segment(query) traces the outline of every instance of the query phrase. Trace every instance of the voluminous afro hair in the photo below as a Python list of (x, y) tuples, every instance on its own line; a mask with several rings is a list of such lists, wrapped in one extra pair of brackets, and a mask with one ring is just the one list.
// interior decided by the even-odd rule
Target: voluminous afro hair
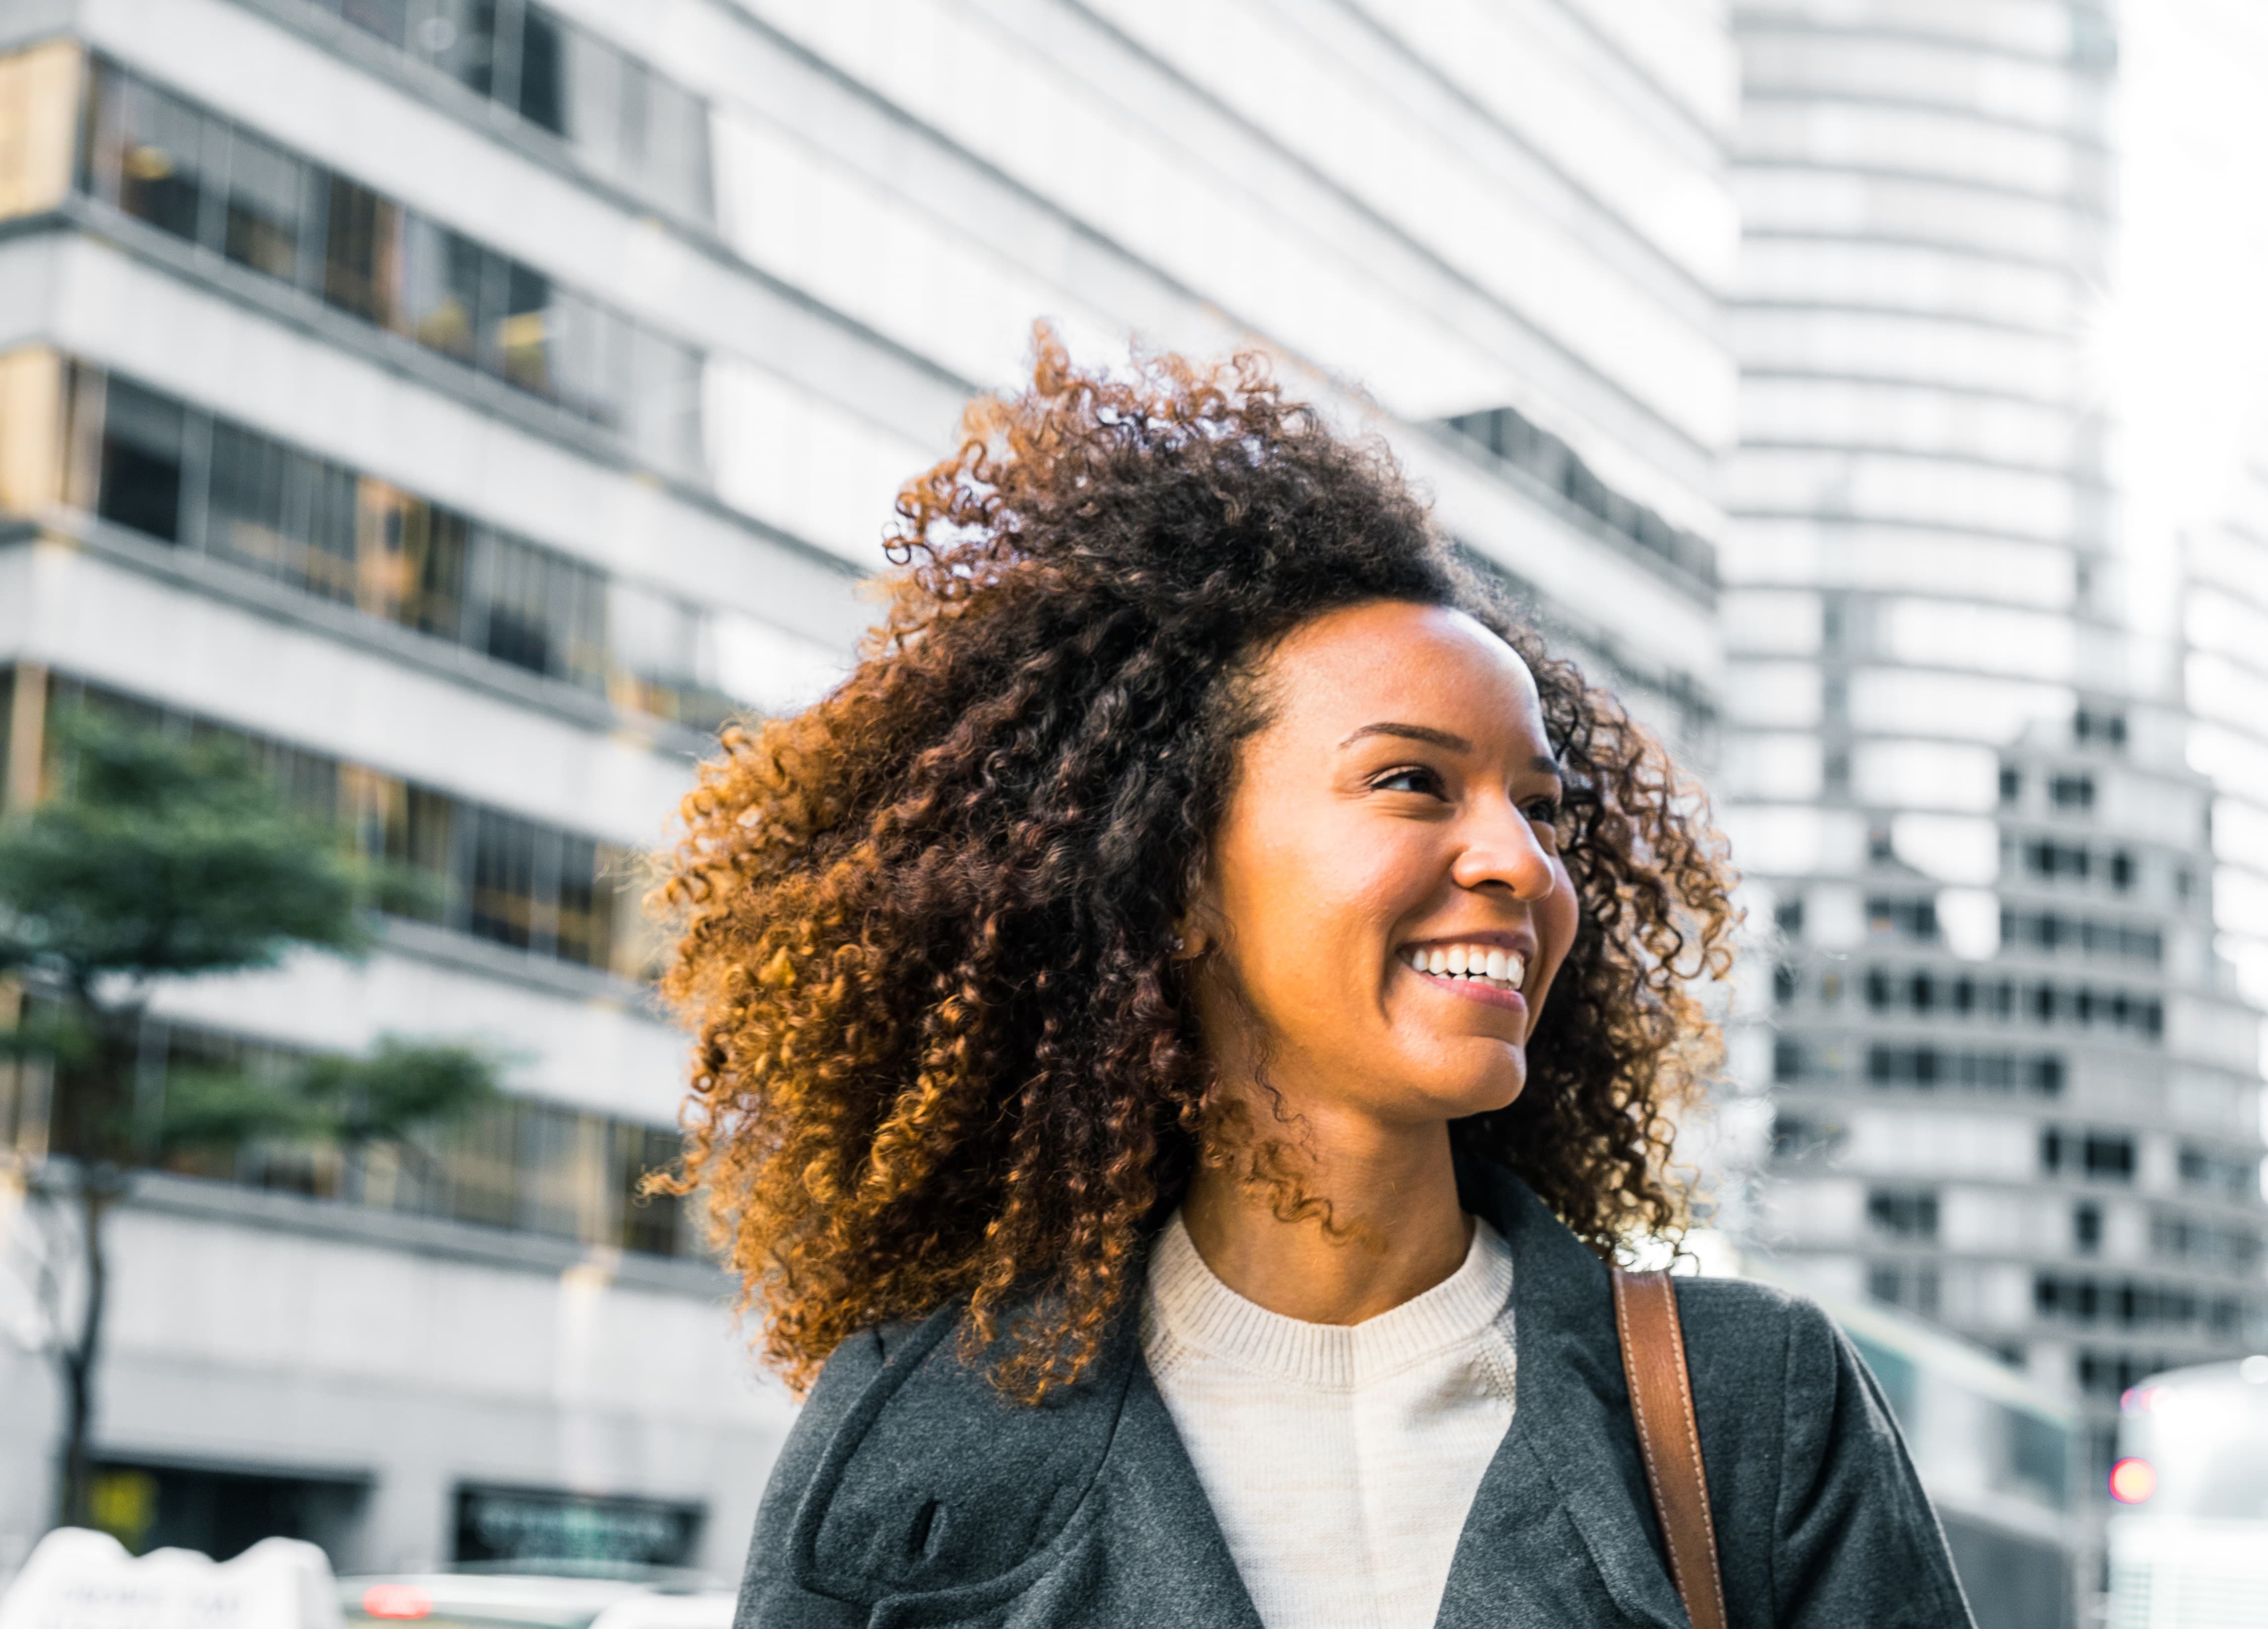
[(799, 1387), (858, 1329), (966, 1302), (970, 1352), (1010, 1331), (994, 1375), (1009, 1394), (1032, 1400), (1083, 1372), (1138, 1283), (1145, 1241), (1234, 1118), (1202, 1051), (1170, 935), (1203, 871), (1244, 735), (1264, 721), (1250, 674), (1275, 640), (1320, 612), (1378, 599), (1462, 608), (1504, 637), (1532, 667), (1568, 782), (1559, 844), (1581, 904), (1579, 932), (1530, 1042), (1528, 1086), (1512, 1107), (1453, 1125), (1458, 1145), (1519, 1173), (1575, 1232), (1599, 1249), (1683, 1225), (1681, 1194), (1665, 1175), (1674, 1110), (1713, 1058), (1714, 1031), (1689, 985), (1727, 964), (1728, 876), (1698, 800), (1645, 731), (1542, 644), (1436, 534), (1384, 451), (1341, 440), (1248, 356), (1216, 370), (1158, 357), (1121, 378), (1078, 370), (1042, 331), (1031, 389), (969, 409), (962, 446), (900, 494), (891, 607), (850, 677), (804, 713), (731, 732), (682, 807), (687, 829), (660, 895), (681, 926), (664, 989), (697, 1028), (684, 1184), (704, 1187), (719, 1240), (765, 1319), (764, 1353)]

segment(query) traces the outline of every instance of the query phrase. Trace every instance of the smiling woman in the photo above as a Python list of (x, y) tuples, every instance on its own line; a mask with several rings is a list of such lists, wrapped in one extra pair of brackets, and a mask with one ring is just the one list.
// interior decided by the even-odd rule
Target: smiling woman
[[(808, 712), (732, 736), (692, 795), (667, 897), (682, 925), (668, 989), (699, 1028), (687, 1165), (765, 1323), (767, 1355), (812, 1397), (773, 1477), (752, 1550), (743, 1625), (1667, 1623), (1679, 1611), (1639, 1469), (1602, 1257), (1683, 1226), (1682, 1196), (1666, 1175), (1673, 1120), (1716, 1056), (1694, 981), (1727, 970), (1728, 875), (1700, 800), (1652, 741), (1453, 558), (1382, 450), (1344, 442), (1245, 358), (1218, 371), (1160, 357), (1118, 379), (1077, 371), (1044, 335), (1031, 390), (972, 408), (962, 448), (905, 490), (891, 612), (853, 675)], [(1750, 1286), (1690, 1281), (1680, 1295), (1727, 1587), (1739, 1622), (1850, 1622), (1891, 1579), (1931, 1623), (1963, 1617), (1933, 1526), (1871, 1383), (1815, 1311)]]

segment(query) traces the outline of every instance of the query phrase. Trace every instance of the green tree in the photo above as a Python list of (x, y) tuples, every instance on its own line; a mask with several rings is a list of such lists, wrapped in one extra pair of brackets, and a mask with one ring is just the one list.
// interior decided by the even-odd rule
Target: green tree
[(104, 1221), (130, 1189), (133, 1175), (188, 1151), (232, 1152), (254, 1142), (322, 1139), (358, 1150), (465, 1114), (494, 1095), (496, 1062), (477, 1049), (383, 1039), (367, 1058), (317, 1057), (290, 1072), (152, 1067), (144, 1056), (144, 1019), (153, 988), (165, 979), (273, 967), (297, 947), (359, 956), (372, 943), (367, 900), (375, 882), (334, 825), (294, 810), (249, 754), (223, 740), (188, 744), (153, 731), (81, 713), (59, 735), (60, 789), (33, 809), (0, 822), (0, 970), (32, 998), (0, 1036), (0, 1052), (54, 1068), (53, 1146), (63, 1158), (19, 1161), (17, 1177), (55, 1220), (72, 1211), (80, 1292), (67, 1313), (51, 1253), (41, 1276), (64, 1407), (58, 1507), (62, 1521), (85, 1526), (90, 1519), (92, 1384), (101, 1347), (107, 1286)]

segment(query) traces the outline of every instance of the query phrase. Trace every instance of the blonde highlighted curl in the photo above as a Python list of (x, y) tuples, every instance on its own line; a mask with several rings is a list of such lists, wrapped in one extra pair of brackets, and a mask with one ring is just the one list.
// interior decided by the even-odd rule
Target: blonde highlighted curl
[(1248, 676), (1291, 628), (1336, 607), (1386, 599), (1463, 608), (1506, 638), (1533, 668), (1569, 783), (1560, 845), (1581, 903), (1580, 927), (1531, 1043), (1528, 1084), (1512, 1107), (1453, 1125), (1460, 1148), (1517, 1172), (1580, 1235), (1601, 1249), (1683, 1226), (1683, 1195), (1666, 1174), (1675, 1110), (1713, 1064), (1715, 1032), (1690, 985), (1728, 964), (1729, 876), (1699, 800), (1646, 731), (1542, 642), (1435, 532), (1384, 451), (1341, 440), (1248, 356), (1210, 370), (1161, 356), (1116, 377), (1079, 370), (1043, 330), (1029, 390), (970, 408), (961, 448), (901, 492), (889, 609), (850, 677), (808, 711), (730, 732), (682, 805), (686, 829), (660, 894), (681, 931), (664, 989), (697, 1030), (683, 1183), (705, 1189), (718, 1241), (764, 1318), (763, 1354), (798, 1387), (855, 1330), (964, 1304), (970, 1351), (1005, 1336), (994, 1377), (1008, 1395), (1032, 1401), (1084, 1372), (1139, 1283), (1146, 1237), (1180, 1200), (1205, 1138), (1235, 1118), (1206, 1064), (1170, 952), (1173, 925), (1203, 870), (1242, 737), (1264, 722)]

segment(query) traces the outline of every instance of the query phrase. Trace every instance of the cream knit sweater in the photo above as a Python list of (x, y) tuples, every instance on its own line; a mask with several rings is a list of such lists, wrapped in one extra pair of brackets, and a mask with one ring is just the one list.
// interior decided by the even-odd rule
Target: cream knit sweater
[(1479, 1482), (1513, 1416), (1514, 1395), (1511, 1254), (1500, 1235), (1478, 1220), (1464, 1264), (1433, 1290), (1351, 1327), (1308, 1323), (1271, 1313), (1234, 1294), (1206, 1267), (1176, 1213), (1153, 1248), (1143, 1308), (1144, 1352), (1266, 1629), (1424, 1629), (1434, 1622), (1455, 1547)]

